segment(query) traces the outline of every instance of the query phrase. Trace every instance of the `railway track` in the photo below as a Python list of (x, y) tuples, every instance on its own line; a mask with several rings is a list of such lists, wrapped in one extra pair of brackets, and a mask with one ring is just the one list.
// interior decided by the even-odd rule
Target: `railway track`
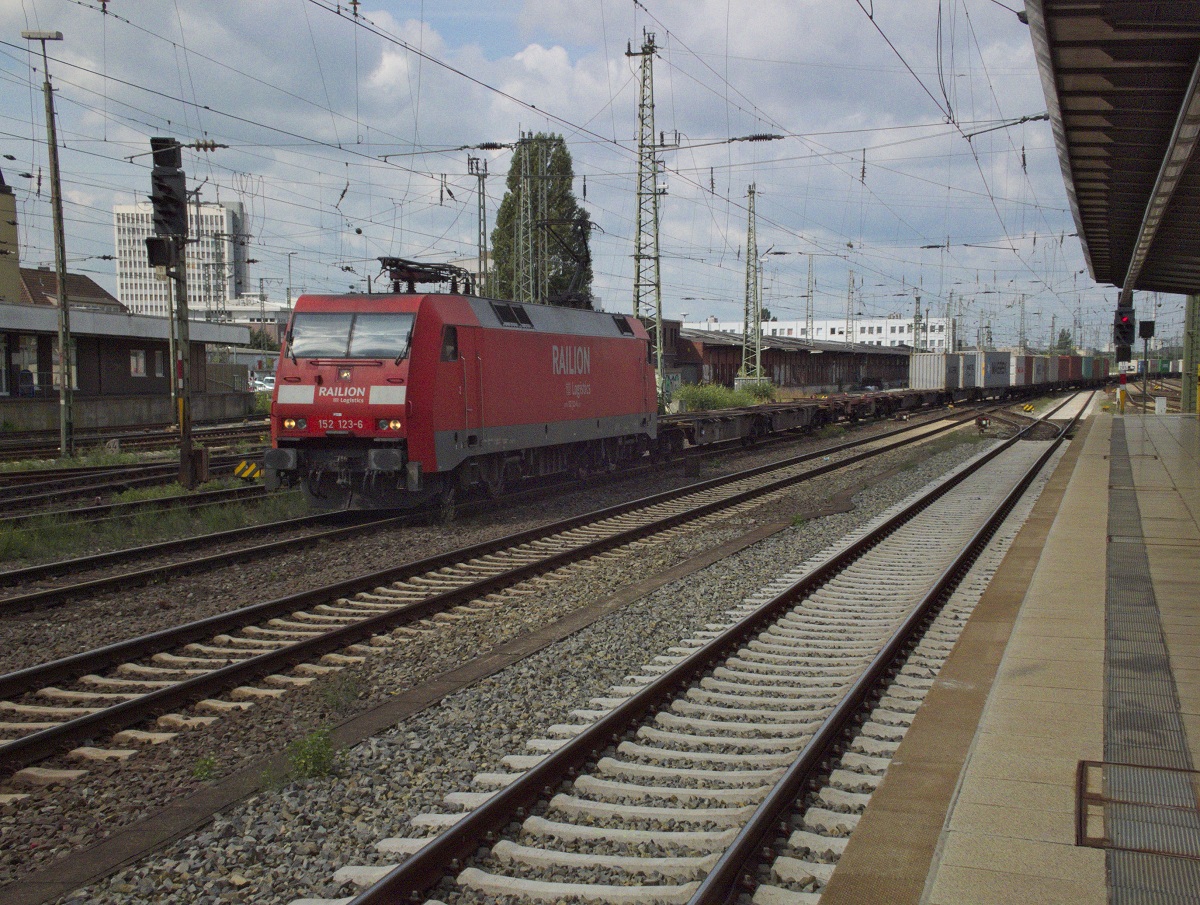
[[(299, 536), (293, 532), (346, 517), (337, 512), (206, 535), (45, 564), (0, 573), (0, 587), (8, 587), (11, 592), (0, 597), (0, 617), (56, 606), (82, 596), (134, 587), (176, 576), (222, 567), (294, 550), (297, 544), (306, 545), (353, 536), (364, 530), (384, 530), (428, 517), (421, 513), (390, 517), (365, 517), (364, 525), (332, 528), (328, 531)], [(797, 462), (844, 453), (858, 446), (902, 435), (941, 418), (941, 414), (928, 421), (917, 422), (873, 436), (827, 446), (792, 459)], [(478, 514), (525, 501), (541, 499), (554, 489), (541, 488), (496, 499), (471, 502), (471, 513)], [(175, 562), (162, 562), (162, 558), (214, 546), (232, 544), (236, 547), (205, 555), (194, 556)], [(715, 444), (695, 450), (702, 457), (726, 454), (730, 448)], [(264, 543), (253, 542), (264, 535), (272, 538)]]
[[(811, 469), (796, 461), (756, 469), (632, 503), (351, 581), (250, 607), (0, 677), (0, 730), (9, 740), (0, 746), (0, 770), (7, 774), (98, 738), (111, 747), (85, 755), (113, 759), (131, 756), (139, 740), (155, 740), (143, 730), (112, 736), (169, 711), (195, 705), (200, 715), (177, 714), (162, 721), (176, 728), (202, 724), (229, 710), (249, 707), (256, 698), (273, 697), (347, 662), (402, 643), (427, 620), (459, 607), (478, 614), (498, 605), (496, 593), (622, 546), (677, 529), (680, 525), (745, 505), (759, 505), (765, 495), (879, 453), (876, 449)], [(914, 442), (914, 438), (881, 444), (881, 450)], [(925, 427), (912, 432), (927, 437), (936, 429)], [(224, 692), (231, 700), (215, 700), (210, 697)]]
[[(165, 424), (162, 428), (146, 430), (120, 429), (102, 432), (76, 434), (75, 445), (78, 450), (97, 447), (113, 442), (125, 451), (175, 448), (178, 444), (178, 434)], [(31, 459), (54, 459), (59, 454), (59, 438), (57, 432), (38, 431), (4, 435), (0, 440), (0, 461), (15, 461)], [(207, 445), (225, 441), (234, 442), (261, 439), (269, 429), (267, 419), (235, 425), (194, 426), (192, 438)]]
[(502, 760), (507, 772), (477, 775), (474, 789), (447, 795), (444, 811), (416, 816), (403, 835), (381, 840), (376, 848), (393, 863), (342, 867), (332, 881), (370, 887), (355, 898), (297, 900), (304, 903), (422, 901), (425, 896), (447, 902), (552, 901), (724, 903), (744, 894), (761, 903), (815, 903), (854, 822), (955, 636), (955, 611), (939, 623), (938, 612), (1067, 434), (1071, 421), (1051, 443), (1005, 442), (823, 560), (781, 578), (728, 614), (728, 618), (674, 647), (609, 694), (572, 713), (573, 722), (555, 727)]
[[(72, 473), (60, 476), (50, 476), (40, 481), (32, 479), (23, 482), (0, 486), (0, 504), (8, 510), (32, 515), (44, 513), (48, 509), (85, 498), (100, 499), (109, 495), (132, 489), (166, 485), (178, 481), (179, 465), (175, 462), (106, 469), (88, 473)], [(227, 477), (233, 475), (235, 467), (242, 461), (257, 459), (260, 451), (249, 451), (245, 453), (214, 456), (209, 461), (209, 478)]]
[[(0, 618), (50, 608), (80, 597), (135, 587), (209, 569), (219, 568), (313, 545), (352, 537), (365, 531), (379, 530), (406, 523), (410, 517), (373, 516), (368, 514), (324, 513), (191, 537), (0, 572), (0, 587), (10, 591), (0, 593)], [(186, 556), (191, 552), (217, 546), (226, 548), (206, 555)], [(182, 555), (186, 558), (163, 563), (162, 558)], [(261, 540), (265, 536), (273, 539), (247, 545), (248, 540)]]
[(1132, 380), (1124, 386), (1130, 397), (1130, 402), (1135, 411), (1154, 411), (1156, 397), (1164, 397), (1166, 401), (1166, 411), (1170, 414), (1178, 414), (1180, 410), (1182, 392), (1179, 386), (1162, 380), (1151, 379), (1148, 384), (1146, 393), (1143, 393), (1143, 383), (1140, 378), (1135, 381)]
[(197, 509), (214, 505), (226, 505), (231, 502), (242, 502), (266, 497), (267, 493), (262, 484), (247, 484), (231, 488), (205, 491), (134, 501), (111, 503), (100, 503), (66, 510), (39, 510), (0, 518), (0, 531), (18, 530), (25, 524), (37, 519), (68, 519), (85, 522), (94, 522), (110, 518), (128, 517), (138, 513), (172, 508)]

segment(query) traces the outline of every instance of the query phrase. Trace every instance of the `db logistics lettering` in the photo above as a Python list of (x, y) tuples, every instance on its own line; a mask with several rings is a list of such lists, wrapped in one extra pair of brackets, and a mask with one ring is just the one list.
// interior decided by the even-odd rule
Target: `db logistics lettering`
[(583, 346), (564, 346), (552, 345), (552, 370), (555, 375), (575, 375), (590, 374), (590, 348)]

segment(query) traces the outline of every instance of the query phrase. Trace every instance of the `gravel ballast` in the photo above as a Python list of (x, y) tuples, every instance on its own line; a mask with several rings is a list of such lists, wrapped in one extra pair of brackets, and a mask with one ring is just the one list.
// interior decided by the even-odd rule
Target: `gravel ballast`
[[(523, 741), (569, 713), (766, 582), (778, 570), (809, 557), (981, 448), (977, 443), (965, 443), (931, 457), (910, 450), (891, 453), (865, 466), (807, 485), (729, 521), (630, 550), (628, 554), (556, 583), (486, 618), (467, 620), (420, 638), (304, 690), (141, 753), (123, 766), (93, 767), (89, 777), (69, 788), (36, 794), (34, 807), (9, 807), (0, 812), (5, 837), (24, 841), (3, 855), (4, 881), (68, 849), (87, 845), (111, 829), (157, 809), (173, 798), (288, 744), (461, 662), (464, 651), (484, 651), (768, 521), (808, 508), (840, 491), (861, 487), (851, 512), (814, 520), (782, 532), (731, 559), (670, 585), (525, 661), (448, 698), (394, 730), (339, 754), (337, 776), (269, 787), (158, 856), (63, 900), (73, 902), (158, 902), (171, 892), (195, 902), (286, 902), (302, 894), (348, 894), (329, 880), (339, 865), (374, 861), (373, 843), (386, 836), (412, 834), (406, 819), (422, 811), (439, 809), (446, 792), (467, 790), (475, 772), (496, 769), (502, 755), (521, 752)], [(920, 462), (874, 486), (869, 475)], [(519, 526), (508, 522), (479, 533), (507, 533)], [(457, 529), (450, 545), (457, 546), (465, 541)], [(440, 533), (427, 529), (433, 543)]]

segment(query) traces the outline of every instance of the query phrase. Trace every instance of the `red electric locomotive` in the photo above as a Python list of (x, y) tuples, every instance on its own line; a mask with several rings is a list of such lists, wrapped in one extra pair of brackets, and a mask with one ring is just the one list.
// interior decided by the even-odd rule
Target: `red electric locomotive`
[(407, 293), (303, 296), (297, 300), (279, 360), (271, 414), (272, 447), (264, 457), (267, 488), (300, 484), (317, 507), (408, 507), (438, 498), (447, 506), (459, 491), (479, 487), (494, 495), (522, 479), (571, 470), (582, 472), (609, 467), (640, 456), (651, 447), (657, 432), (656, 386), (646, 331), (634, 317), (544, 305), (526, 305), (458, 294), (413, 293), (414, 265), (409, 265)]

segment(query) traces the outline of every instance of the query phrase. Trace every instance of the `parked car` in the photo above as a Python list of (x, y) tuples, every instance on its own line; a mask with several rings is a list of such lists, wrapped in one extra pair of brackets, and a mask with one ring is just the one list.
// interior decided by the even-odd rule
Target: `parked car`
[(253, 383), (255, 391), (264, 391), (268, 392), (273, 391), (275, 384), (275, 377), (272, 375), (268, 375), (255, 379)]

